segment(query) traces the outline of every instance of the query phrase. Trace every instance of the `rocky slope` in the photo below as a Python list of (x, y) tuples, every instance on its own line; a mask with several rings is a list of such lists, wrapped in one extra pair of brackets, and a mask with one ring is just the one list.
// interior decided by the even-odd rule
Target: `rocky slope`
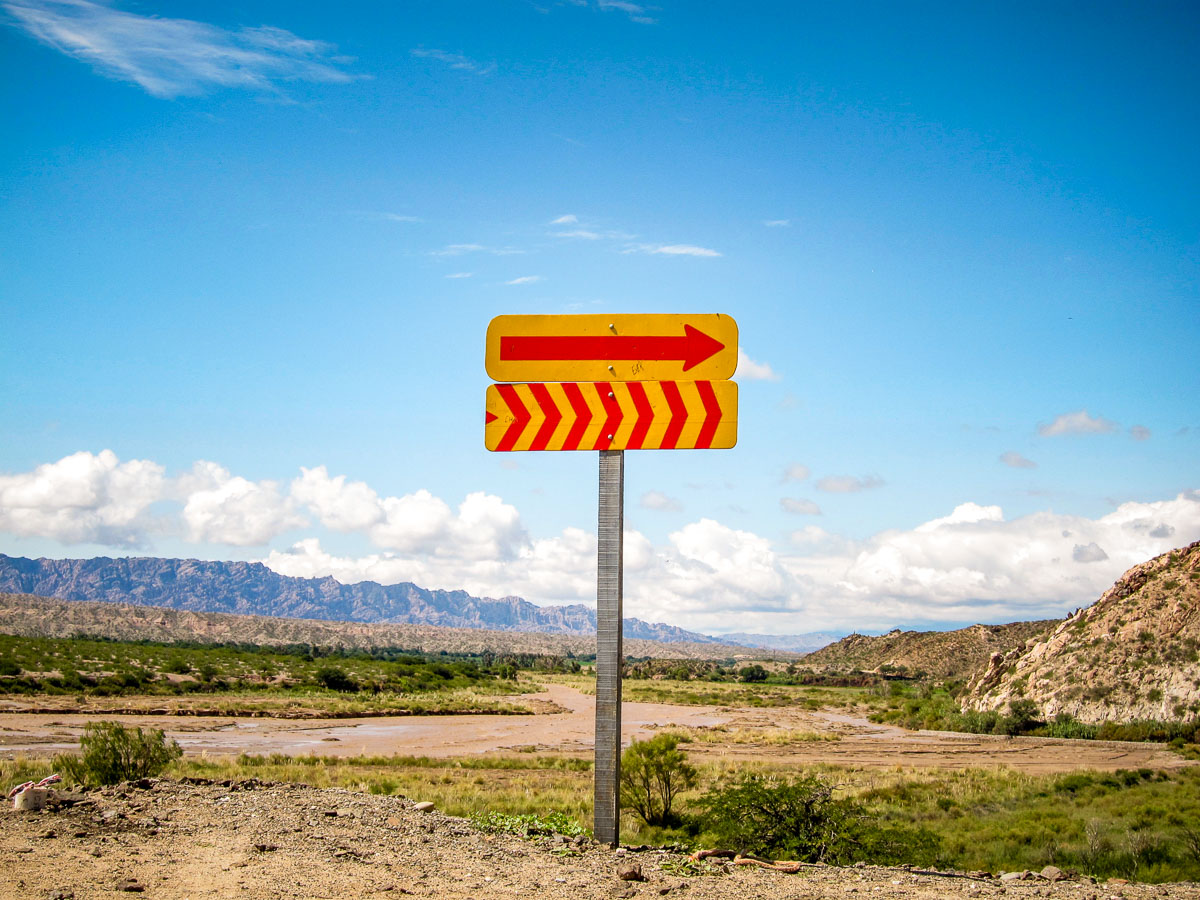
[(997, 625), (975, 625), (968, 628), (946, 632), (893, 631), (880, 637), (854, 634), (804, 657), (804, 664), (839, 671), (895, 671), (908, 674), (924, 673), (938, 678), (967, 678), (983, 670), (994, 652), (1004, 653), (1054, 625), (1057, 620), (1050, 620)]
[[(431, 653), (440, 652), (557, 655), (587, 656), (596, 653), (595, 635), (552, 634), (400, 624), (375, 624), (199, 612), (107, 602), (74, 601), (0, 593), (0, 633), (42, 637), (97, 636), (120, 640), (191, 641), (269, 645), (305, 644), (346, 649), (394, 647)], [(631, 656), (667, 659), (725, 659), (754, 653), (746, 648), (713, 643), (674, 641), (666, 643), (626, 637), (623, 650)]]
[(993, 656), (985, 672), (970, 686), (966, 706), (976, 709), (1004, 709), (1014, 700), (1031, 699), (1045, 717), (1068, 714), (1083, 722), (1182, 719), (1196, 716), (1200, 709), (1200, 541), (1129, 569), (1096, 603), (1071, 615), (1041, 640)]
[[(382, 585), (371, 581), (345, 585), (330, 577), (309, 579), (283, 576), (258, 563), (145, 558), (43, 559), (15, 558), (0, 554), (0, 591), (80, 601), (118, 602), (183, 610), (356, 622), (429, 625), (443, 627), (585, 635), (595, 632), (595, 611), (581, 604), (539, 607), (518, 597), (476, 598), (463, 591), (428, 590), (409, 583)], [(722, 642), (715, 638), (667, 625), (626, 618), (623, 632), (627, 638), (659, 641)]]

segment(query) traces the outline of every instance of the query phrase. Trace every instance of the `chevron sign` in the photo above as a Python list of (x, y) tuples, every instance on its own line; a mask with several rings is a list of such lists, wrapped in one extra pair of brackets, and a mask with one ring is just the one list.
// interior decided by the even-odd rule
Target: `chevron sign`
[(733, 448), (737, 438), (737, 383), (732, 381), (636, 381), (498, 384), (486, 388), (485, 446), (491, 451), (566, 450), (713, 449)]

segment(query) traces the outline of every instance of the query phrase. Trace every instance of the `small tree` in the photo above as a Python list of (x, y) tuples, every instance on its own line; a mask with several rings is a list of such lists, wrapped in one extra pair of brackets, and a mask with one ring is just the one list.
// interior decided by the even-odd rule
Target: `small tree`
[(620, 796), (622, 805), (634, 811), (649, 826), (670, 826), (678, 821), (671, 808), (678, 793), (695, 785), (697, 773), (695, 768), (688, 763), (686, 755), (678, 749), (679, 737), (666, 732), (646, 741), (636, 741), (621, 755)]
[(166, 739), (162, 730), (154, 729), (144, 732), (140, 727), (131, 729), (111, 720), (86, 724), (81, 742), (82, 757), (67, 757), (62, 760), (64, 770), (77, 781), (105, 785), (156, 775), (183, 753), (177, 742)]

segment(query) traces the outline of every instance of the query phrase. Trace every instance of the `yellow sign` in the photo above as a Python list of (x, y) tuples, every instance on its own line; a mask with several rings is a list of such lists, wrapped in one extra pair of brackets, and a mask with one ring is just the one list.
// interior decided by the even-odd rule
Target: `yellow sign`
[(725, 380), (733, 375), (737, 364), (738, 330), (733, 317), (719, 314), (676, 315), (670, 314), (635, 314), (627, 315), (504, 315), (494, 318), (487, 329), (486, 371), (493, 380), (508, 382), (533, 382)]
[(557, 450), (729, 449), (737, 443), (738, 384), (732, 381), (662, 382), (525, 383), (490, 385), (486, 393), (485, 446), (494, 451)]

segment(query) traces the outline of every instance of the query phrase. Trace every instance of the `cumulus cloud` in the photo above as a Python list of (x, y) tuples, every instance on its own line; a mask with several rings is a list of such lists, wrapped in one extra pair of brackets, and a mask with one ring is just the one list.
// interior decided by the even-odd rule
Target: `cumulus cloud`
[(233, 474), (214, 462), (200, 461), (195, 464), (191, 473), (179, 480), (186, 495), (182, 516), (188, 539), (193, 541), (243, 546), (259, 546), (288, 531), (308, 524), (307, 520), (296, 512), (292, 500), (282, 494), (276, 481), (254, 482)]
[(816, 515), (820, 515), (821, 511), (818, 505), (814, 502), (810, 500), (797, 498), (785, 497), (780, 500), (781, 507), (786, 511), (793, 514)]
[(740, 346), (738, 350), (735, 378), (739, 380), (754, 380), (779, 381), (780, 377), (769, 364), (756, 362), (747, 356)]
[(679, 512), (683, 509), (682, 505), (678, 500), (658, 491), (648, 491), (641, 496), (639, 505), (645, 509)]
[(268, 26), (225, 29), (199, 21), (142, 15), (118, 10), (113, 3), (84, 0), (3, 0), (2, 6), (18, 26), (47, 46), (87, 63), (108, 78), (134, 83), (153, 96), (163, 98), (200, 94), (211, 88), (246, 89), (262, 93), (279, 93), (282, 82), (346, 83), (354, 77), (343, 70), (348, 60), (335, 54), (333, 46), (321, 41), (304, 39), (284, 29)]
[(94, 543), (123, 547), (140, 546), (145, 542), (148, 530), (154, 527), (149, 507), (164, 496), (168, 486), (163, 467), (147, 460), (130, 460), (122, 463), (112, 451), (105, 449), (98, 454), (82, 451), (37, 467), (31, 472), (0, 476), (0, 530), (23, 537), (47, 537), (65, 544)]
[(1091, 542), (1086, 545), (1075, 544), (1072, 553), (1072, 557), (1075, 562), (1086, 563), (1099, 562), (1108, 559), (1108, 555), (1096, 542)]
[(799, 482), (807, 480), (811, 475), (809, 467), (799, 463), (791, 463), (785, 470), (781, 477), (781, 483)]
[(1038, 434), (1045, 437), (1067, 435), (1111, 433), (1119, 428), (1116, 423), (1101, 417), (1092, 417), (1085, 409), (1057, 416), (1051, 423), (1038, 424)]
[(1008, 467), (1032, 469), (1037, 467), (1036, 463), (1026, 458), (1016, 451), (1008, 451), (999, 456), (999, 461)]
[(825, 476), (816, 482), (817, 489), (828, 493), (855, 493), (880, 487), (884, 484), (883, 480), (876, 476), (868, 476), (864, 478), (842, 475), (836, 476)]

